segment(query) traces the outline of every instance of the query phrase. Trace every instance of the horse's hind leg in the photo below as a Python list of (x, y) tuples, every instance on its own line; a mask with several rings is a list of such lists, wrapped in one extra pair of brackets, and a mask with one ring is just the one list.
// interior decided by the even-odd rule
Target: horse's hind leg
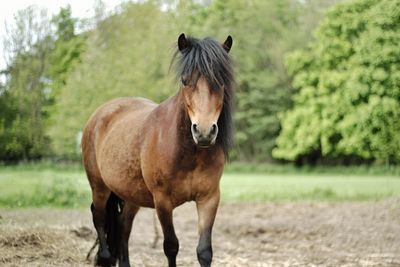
[(129, 238), (134, 218), (137, 213), (140, 207), (130, 202), (125, 202), (122, 212), (120, 216), (120, 220), (119, 220), (121, 232), (120, 246), (119, 259), (119, 266), (122, 267), (128, 267), (130, 266), (129, 259), (129, 253), (128, 246)]
[(91, 182), (92, 190), (92, 194), (93, 202), (91, 208), (93, 218), (93, 222), (98, 235), (99, 243), (99, 249), (95, 261), (95, 266), (109, 267), (110, 266), (115, 265), (115, 259), (113, 259), (111, 254), (108, 248), (105, 234), (106, 220), (106, 212), (107, 202), (111, 192), (104, 184), (104, 186), (99, 184), (95, 185)]

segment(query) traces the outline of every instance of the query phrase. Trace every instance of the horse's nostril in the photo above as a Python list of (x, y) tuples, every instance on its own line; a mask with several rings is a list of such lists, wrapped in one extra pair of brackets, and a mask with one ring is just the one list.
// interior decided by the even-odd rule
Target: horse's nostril
[(192, 128), (195, 133), (197, 133), (198, 132), (197, 125), (198, 124), (192, 124)]
[(216, 134), (216, 133), (218, 129), (217, 124), (213, 124), (211, 128), (210, 134), (212, 134), (212, 135)]

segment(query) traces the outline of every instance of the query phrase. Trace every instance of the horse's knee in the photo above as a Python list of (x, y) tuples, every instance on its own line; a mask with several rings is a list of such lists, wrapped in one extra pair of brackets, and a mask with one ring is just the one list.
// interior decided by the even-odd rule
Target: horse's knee
[(172, 237), (170, 238), (166, 238), (164, 241), (164, 252), (167, 257), (176, 257), (178, 253), (179, 249), (179, 241), (176, 237)]
[(197, 253), (198, 260), (200, 264), (202, 267), (206, 267), (211, 266), (211, 263), (213, 255), (212, 249), (211, 245), (201, 244), (199, 244), (196, 251)]

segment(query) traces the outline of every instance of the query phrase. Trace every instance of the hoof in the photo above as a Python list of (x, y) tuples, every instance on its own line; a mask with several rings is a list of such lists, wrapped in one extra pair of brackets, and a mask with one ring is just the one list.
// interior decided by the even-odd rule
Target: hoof
[(116, 260), (115, 258), (111, 256), (110, 252), (108, 250), (104, 250), (102, 251), (97, 253), (95, 260), (95, 266), (106, 267), (116, 266)]
[(130, 261), (122, 261), (124, 262), (119, 262), (119, 267), (130, 267), (131, 266), (129, 262)]

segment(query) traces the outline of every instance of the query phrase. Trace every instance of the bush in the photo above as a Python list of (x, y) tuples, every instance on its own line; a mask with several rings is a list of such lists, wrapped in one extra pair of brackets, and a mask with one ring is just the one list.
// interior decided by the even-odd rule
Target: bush
[(293, 85), (298, 90), (294, 98), (294, 108), (284, 113), (281, 118), (282, 131), (277, 141), (277, 147), (273, 152), (274, 157), (289, 160), (297, 160), (315, 155), (320, 158), (359, 158), (367, 161), (388, 162), (400, 162), (400, 50), (398, 45), (400, 41), (400, 0), (357, 0), (339, 5), (329, 12), (316, 33), (316, 40), (307, 50), (291, 53), (287, 58), (287, 67), (293, 78)]

